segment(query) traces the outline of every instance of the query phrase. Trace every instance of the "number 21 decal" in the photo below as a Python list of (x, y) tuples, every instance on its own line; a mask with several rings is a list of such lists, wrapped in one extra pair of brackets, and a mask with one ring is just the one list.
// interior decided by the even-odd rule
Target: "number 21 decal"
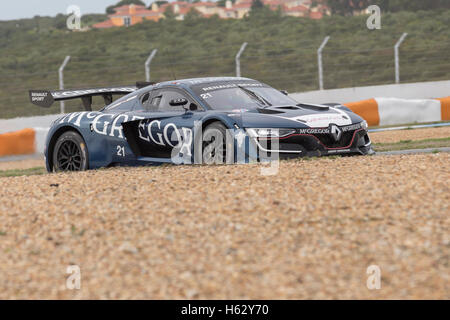
[(123, 157), (125, 157), (125, 147), (123, 146), (117, 145), (117, 155)]

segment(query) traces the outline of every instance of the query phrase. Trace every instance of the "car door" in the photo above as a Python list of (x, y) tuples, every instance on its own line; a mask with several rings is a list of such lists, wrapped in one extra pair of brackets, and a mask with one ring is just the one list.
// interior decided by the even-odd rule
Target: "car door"
[(137, 95), (131, 94), (113, 102), (98, 112), (91, 112), (87, 114), (89, 130), (93, 133), (93, 139), (89, 142), (90, 148), (89, 152), (90, 162), (93, 167), (100, 166), (104, 166), (105, 164), (126, 162), (133, 158), (133, 153), (128, 145), (123, 133), (122, 124), (124, 122), (133, 120), (133, 110), (137, 100)]
[[(137, 130), (137, 139), (141, 155), (147, 157), (170, 160), (175, 149), (179, 150), (183, 149), (185, 154), (189, 154), (188, 150), (191, 146), (193, 142), (193, 132), (194, 122), (199, 116), (201, 110), (197, 101), (183, 89), (176, 87), (157, 88), (148, 96), (143, 96), (141, 102), (146, 111), (142, 115), (145, 119), (140, 121)], [(180, 101), (180, 99), (186, 99), (187, 103), (184, 105), (170, 105), (174, 101)]]

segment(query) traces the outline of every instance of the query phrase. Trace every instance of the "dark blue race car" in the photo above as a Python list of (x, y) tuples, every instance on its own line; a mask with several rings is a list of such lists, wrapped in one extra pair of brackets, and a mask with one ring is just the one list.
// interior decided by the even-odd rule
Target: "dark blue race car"
[[(55, 91), (30, 90), (30, 102), (42, 107), (48, 107), (58, 100), (81, 99), (86, 111), (66, 114), (53, 123), (47, 136), (45, 154), (47, 171), (75, 171), (121, 165), (131, 166), (164, 163), (225, 163), (260, 161), (267, 158), (352, 154), (364, 155), (374, 153), (367, 132), (367, 122), (344, 106), (337, 104), (317, 105), (296, 102), (285, 93), (258, 81), (246, 78), (223, 77), (219, 78), (202, 78), (179, 80), (154, 84), (139, 83), (135, 86)], [(103, 96), (106, 106), (99, 111), (92, 111), (92, 100), (93, 96)], [(124, 95), (114, 102), (113, 95)]]

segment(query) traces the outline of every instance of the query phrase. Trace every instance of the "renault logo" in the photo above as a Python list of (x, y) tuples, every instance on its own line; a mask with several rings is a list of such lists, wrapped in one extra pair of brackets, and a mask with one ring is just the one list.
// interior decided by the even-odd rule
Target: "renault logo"
[(331, 124), (329, 128), (330, 129), (330, 133), (334, 140), (337, 142), (341, 139), (342, 135), (342, 131), (337, 125)]

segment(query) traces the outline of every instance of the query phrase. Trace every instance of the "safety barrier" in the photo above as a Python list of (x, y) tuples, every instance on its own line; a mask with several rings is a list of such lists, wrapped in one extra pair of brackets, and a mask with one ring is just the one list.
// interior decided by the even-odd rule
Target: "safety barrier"
[(450, 120), (450, 97), (439, 99), (431, 99), (413, 100), (390, 98), (378, 98), (343, 104), (366, 120), (370, 126), (398, 125), (402, 124), (444, 121)]
[(0, 157), (9, 156), (21, 155), (36, 154), (43, 154), (45, 146), (45, 141), (49, 128), (26, 128), (21, 130), (17, 131), (0, 134)]
[(20, 155), (29, 154), (33, 154), (36, 152), (35, 137), (36, 134), (34, 129), (29, 128), (18, 131), (8, 133), (0, 134), (0, 156)]
[[(404, 124), (433, 122), (450, 120), (450, 97), (438, 99), (413, 100), (390, 98), (378, 98), (343, 104), (366, 120), (370, 126), (399, 125)], [(12, 132), (0, 133), (0, 157), (16, 155), (37, 154), (42, 154), (44, 151), (46, 135), (49, 129), (48, 127), (34, 127)], [(59, 115), (53, 115), (43, 119), (36, 117), (38, 125), (49, 125)], [(18, 120), (17, 128), (25, 122), (32, 123), (34, 118), (22, 118)], [(6, 125), (14, 126), (14, 119), (9, 120), (0, 120), (4, 122), (4, 128), (0, 128), (0, 132), (4, 129), (8, 129)]]

